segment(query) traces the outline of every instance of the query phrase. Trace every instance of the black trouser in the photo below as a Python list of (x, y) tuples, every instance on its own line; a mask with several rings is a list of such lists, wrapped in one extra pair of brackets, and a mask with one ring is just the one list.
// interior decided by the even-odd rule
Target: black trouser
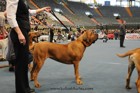
[(15, 59), (11, 60), (8, 61), (10, 66), (12, 67), (15, 66)]
[(124, 43), (125, 35), (120, 35), (120, 47), (121, 47), (125, 46), (123, 45)]
[(26, 29), (21, 29), (24, 36), (26, 40), (26, 44), (24, 45), (20, 44), (17, 34), (13, 29), (10, 34), (12, 42), (13, 42), (13, 45), (16, 58), (15, 61), (15, 79), (16, 93), (26, 93), (26, 91), (31, 87), (29, 87), (28, 72), (28, 53), (29, 49), (28, 40), (28, 31), (27, 33)]
[(52, 35), (54, 34), (50, 35), (50, 42), (53, 42), (53, 39), (54, 35)]
[(115, 40), (119, 39), (118, 38), (118, 36), (115, 36)]

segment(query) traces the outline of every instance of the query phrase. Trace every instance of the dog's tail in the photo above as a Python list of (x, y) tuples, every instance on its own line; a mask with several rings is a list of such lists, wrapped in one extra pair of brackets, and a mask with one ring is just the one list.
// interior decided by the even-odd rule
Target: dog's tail
[(135, 51), (129, 51), (123, 54), (116, 54), (117, 56), (122, 58), (125, 57), (132, 55), (134, 52)]
[(116, 54), (117, 56), (122, 58), (125, 57), (132, 55), (135, 51), (136, 50), (131, 50), (123, 54)]
[(127, 52), (123, 54), (116, 54), (117, 56), (122, 58), (128, 56), (132, 55), (132, 54), (136, 52), (134, 51), (139, 51), (140, 49), (140, 48), (135, 48), (137, 49), (130, 50)]

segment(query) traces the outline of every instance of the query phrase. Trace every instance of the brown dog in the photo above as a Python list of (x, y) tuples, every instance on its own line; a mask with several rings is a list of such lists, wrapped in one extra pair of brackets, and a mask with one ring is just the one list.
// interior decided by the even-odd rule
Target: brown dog
[(137, 49), (131, 50), (123, 54), (117, 54), (117, 56), (122, 57), (124, 57), (129, 56), (128, 60), (129, 60), (128, 72), (126, 80), (126, 87), (127, 89), (131, 89), (130, 84), (130, 78), (133, 71), (135, 67), (136, 67), (138, 74), (138, 78), (136, 82), (137, 90), (138, 88), (138, 93), (140, 93), (140, 48), (135, 48)]
[(38, 74), (44, 63), (46, 59), (46, 58), (50, 58), (65, 64), (72, 64), (74, 65), (75, 75), (76, 83), (79, 85), (83, 84), (83, 83), (80, 77), (79, 70), (79, 64), (81, 59), (82, 59), (84, 51), (85, 51), (86, 47), (90, 46), (90, 45), (98, 39), (98, 34), (96, 34), (92, 31), (90, 30), (88, 30), (84, 32), (78, 39), (67, 44), (59, 44), (47, 42), (40, 42), (35, 44), (34, 49), (33, 55), (34, 61), (34, 63), (33, 68), (31, 72), (31, 80), (34, 80), (35, 87), (39, 88), (40, 86), (40, 85), (37, 78), (38, 78)]

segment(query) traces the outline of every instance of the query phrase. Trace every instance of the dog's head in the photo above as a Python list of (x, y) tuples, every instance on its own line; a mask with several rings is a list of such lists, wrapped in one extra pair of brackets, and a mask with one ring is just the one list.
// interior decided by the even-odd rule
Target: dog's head
[(28, 33), (30, 41), (33, 41), (38, 42), (38, 39), (37, 41), (38, 37), (42, 34), (39, 32), (29, 32), (29, 35)]
[(96, 32), (92, 30), (88, 30), (84, 31), (84, 33), (79, 37), (82, 41), (82, 43), (87, 47), (91, 45), (92, 43), (96, 43), (95, 42), (98, 38), (98, 34), (94, 33)]

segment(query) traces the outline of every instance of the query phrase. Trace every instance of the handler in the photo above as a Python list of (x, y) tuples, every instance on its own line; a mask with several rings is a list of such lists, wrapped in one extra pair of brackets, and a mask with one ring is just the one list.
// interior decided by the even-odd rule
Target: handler
[(35, 93), (35, 90), (30, 88), (29, 84), (28, 75), (28, 62), (29, 54), (28, 56), (29, 48), (29, 42), (28, 33), (30, 30), (30, 24), (29, 17), (29, 13), (31, 14), (35, 14), (45, 10), (49, 12), (50, 11), (51, 11), (50, 7), (45, 7), (40, 9), (34, 10), (29, 10), (28, 8), (27, 1), (25, 0), (7, 0), (7, 5), (6, 9), (7, 15), (7, 19), (12, 29), (10, 35), (11, 39), (13, 43), (14, 50), (16, 59), (15, 60), (15, 77), (16, 93)]

